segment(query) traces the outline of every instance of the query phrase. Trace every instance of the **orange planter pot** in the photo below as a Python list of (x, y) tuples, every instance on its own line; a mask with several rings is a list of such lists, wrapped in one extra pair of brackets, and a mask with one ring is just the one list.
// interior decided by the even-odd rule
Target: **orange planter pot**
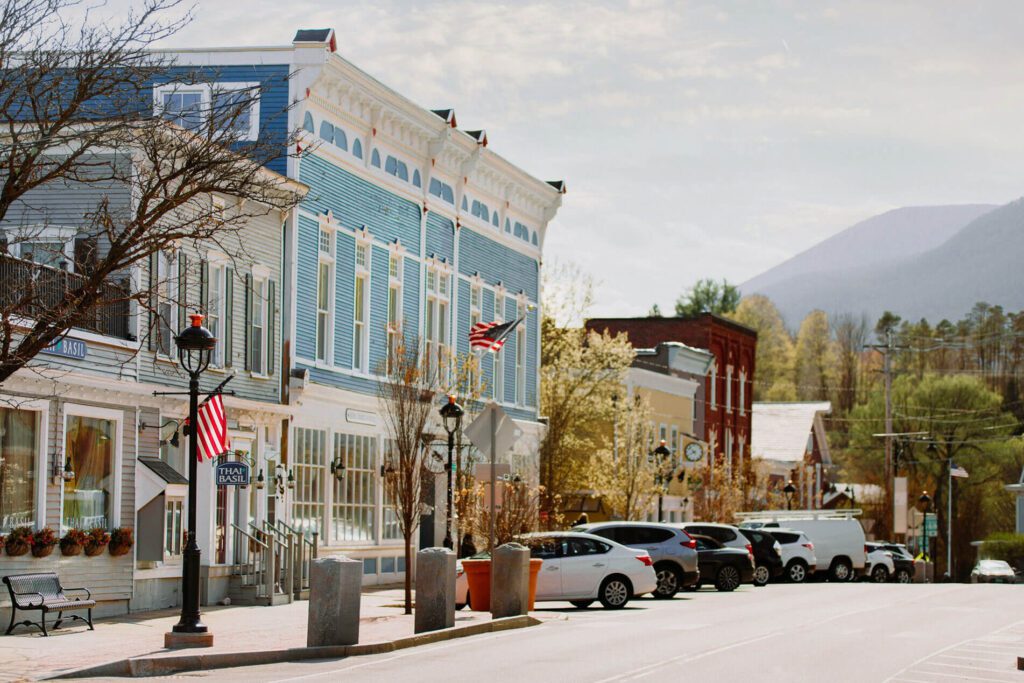
[(529, 605), (528, 610), (533, 611), (534, 609), (535, 599), (539, 572), (543, 563), (543, 559), (531, 558), (530, 563), (529, 590)]
[(490, 611), (491, 559), (463, 559), (462, 565), (465, 572), (468, 584), (470, 603), (470, 609), (474, 611)]

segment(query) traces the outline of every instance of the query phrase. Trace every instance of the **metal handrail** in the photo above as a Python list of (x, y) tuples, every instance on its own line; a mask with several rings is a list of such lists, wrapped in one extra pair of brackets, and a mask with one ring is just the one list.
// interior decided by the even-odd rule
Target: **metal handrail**
[(260, 546), (265, 549), (268, 547), (265, 543), (250, 534), (233, 523), (230, 524), (232, 528)]

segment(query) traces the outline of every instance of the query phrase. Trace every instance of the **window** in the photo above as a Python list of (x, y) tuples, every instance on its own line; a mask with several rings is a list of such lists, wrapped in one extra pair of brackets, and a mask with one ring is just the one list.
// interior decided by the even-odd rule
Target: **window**
[(526, 320), (527, 308), (525, 302), (520, 302), (518, 306), (518, 318), (522, 321), (516, 328), (516, 350), (515, 354), (516, 370), (516, 403), (519, 405), (525, 405), (526, 390), (526, 369), (527, 337)]
[(379, 152), (377, 149), (373, 149), (371, 156), (371, 162), (370, 160), (371, 165), (377, 168), (381, 168), (381, 160)]
[(333, 298), (331, 294), (333, 279), (333, 264), (328, 261), (320, 261), (319, 266), (317, 300), (316, 360), (325, 362), (329, 362), (329, 350), (331, 335), (331, 315)]
[(327, 230), (321, 229), (319, 235), (319, 252), (329, 255), (332, 253), (331, 246), (331, 232)]
[(454, 205), (454, 192), (450, 185), (442, 182), (436, 178), (432, 178), (430, 182), (429, 193), (434, 195), (451, 204)]
[(291, 525), (300, 531), (322, 533), (323, 518), (325, 509), (323, 479), (326, 469), (327, 431), (295, 427), (294, 432), (294, 441), (292, 469), (295, 479), (295, 485), (292, 495), (292, 514)]
[(393, 353), (399, 344), (401, 333), (402, 269), (402, 256), (394, 253), (389, 256), (389, 284), (387, 308), (387, 347), (389, 364)]
[(732, 386), (733, 368), (731, 365), (726, 367), (726, 381), (725, 385), (726, 401), (726, 412), (728, 413), (732, 411)]
[(325, 120), (321, 122), (320, 127), (319, 137), (326, 142), (330, 143), (334, 143), (334, 125)]
[(303, 129), (310, 133), (314, 133), (314, 123), (313, 118), (310, 112), (305, 112), (303, 120)]
[[(482, 297), (482, 290), (480, 285), (472, 284), (470, 291), (470, 329), (482, 321), (481, 303)], [(479, 369), (480, 357), (471, 353), (469, 372), (469, 386), (474, 391), (479, 390), (481, 379)]]
[(449, 354), (449, 337), (450, 273), (431, 268), (427, 270), (425, 335), (429, 374), (435, 371), (441, 376), (442, 382), (446, 379)]
[(268, 284), (266, 280), (253, 278), (251, 300), (252, 306), (250, 339), (251, 349), (250, 368), (253, 374), (261, 375), (267, 373), (267, 362), (266, 358), (268, 346), (267, 338), (268, 304)]
[(255, 139), (259, 131), (250, 132), (258, 128), (258, 122), (253, 119), (258, 116), (258, 111), (252, 106), (254, 98), (258, 101), (259, 94), (258, 90), (248, 89), (229, 88), (222, 86), (211, 91), (211, 105), (212, 115), (220, 130), (229, 130), (245, 139)]
[[(156, 114), (173, 123), (189, 130), (197, 130), (206, 125), (213, 125), (221, 132), (232, 132), (238, 139), (253, 141), (258, 139), (260, 111), (260, 84), (239, 82), (195, 85), (171, 84), (154, 87), (154, 109)], [(308, 123), (312, 126), (312, 117)]]
[(37, 469), (38, 465), (41, 413), (37, 411), (21, 410), (0, 407), (0, 532), (5, 533), (18, 526), (36, 527)]
[(679, 440), (679, 431), (677, 426), (673, 425), (671, 429), (671, 440), (669, 446), (672, 451), (674, 456), (678, 456), (681, 451)]
[(348, 151), (348, 147), (347, 136), (344, 130), (338, 127), (335, 127), (334, 134), (334, 145), (343, 150)]
[(418, 169), (414, 169), (412, 179), (412, 184), (418, 188), (422, 186), (420, 173)]
[(333, 461), (345, 463), (344, 478), (340, 481), (334, 478), (334, 489), (332, 523), (333, 538), (338, 541), (374, 541), (377, 499), (377, 439), (373, 437), (342, 434), (334, 434), (334, 446)]
[[(504, 354), (503, 349), (493, 353), (493, 379), (494, 399), (499, 402), (504, 402), (505, 398), (504, 385)], [(496, 322), (503, 322), (503, 320), (496, 320)], [(496, 298), (496, 302), (501, 299)]]
[(356, 248), (356, 265), (360, 268), (368, 268), (369, 258), (369, 244), (358, 244)]
[(183, 523), (183, 499), (167, 499), (165, 505), (164, 545), (163, 552), (165, 560), (181, 556), (182, 552), (184, 532)]
[(117, 422), (113, 420), (69, 414), (66, 420), (66, 433), (65, 452), (75, 473), (75, 478), (64, 483), (63, 507), (61, 522), (62, 529), (76, 528), (87, 529), (98, 527), (108, 529), (116, 525), (118, 520), (114, 503), (114, 465)]
[(360, 159), (363, 159), (363, 154), (362, 143), (357, 137), (353, 142), (352, 148), (352, 152), (354, 156)]
[(183, 128), (194, 130), (199, 128), (203, 121), (203, 104), (204, 94), (202, 89), (192, 90), (182, 90), (162, 92), (159, 106), (161, 115), (167, 120)]
[(709, 402), (712, 410), (716, 410), (717, 396), (717, 365), (712, 365), (710, 369), (710, 383), (709, 381), (710, 393)]
[(225, 296), (225, 266), (221, 264), (210, 263), (208, 277), (208, 298), (205, 324), (216, 339), (216, 344), (211, 359), (211, 366), (220, 367), (224, 365), (224, 343), (222, 331), (224, 318)]
[(171, 262), (171, 253), (167, 251), (160, 251), (156, 257), (157, 271), (155, 284), (157, 297), (156, 301), (157, 327), (155, 331), (157, 335), (157, 352), (166, 357), (171, 357), (173, 332), (171, 327), (174, 314), (174, 293), (176, 286), (172, 275)]
[(497, 210), (492, 213), (492, 225), (496, 228), (500, 228), (500, 221)]
[(353, 303), (353, 368), (358, 371), (367, 372), (368, 321), (369, 311), (369, 252), (370, 246), (366, 244), (357, 244), (356, 251), (356, 266)]
[(739, 374), (739, 412), (740, 416), (745, 416), (745, 396), (746, 374), (746, 370), (741, 370)]
[(408, 169), (406, 163), (390, 155), (386, 158), (385, 165), (385, 172), (407, 182), (409, 181)]

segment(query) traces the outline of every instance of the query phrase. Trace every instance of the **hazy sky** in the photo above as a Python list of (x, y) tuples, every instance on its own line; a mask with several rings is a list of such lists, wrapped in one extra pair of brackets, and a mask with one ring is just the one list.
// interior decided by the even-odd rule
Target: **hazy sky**
[(455, 107), (462, 128), (487, 128), (491, 148), (542, 179), (566, 179), (569, 193), (547, 236), (546, 260), (575, 261), (600, 281), (596, 314), (642, 315), (655, 300), (665, 308), (694, 280), (708, 276), (741, 282), (856, 221), (897, 206), (965, 202), (1005, 202), (1024, 194), (1024, 2), (865, 2), (508, 2), (343, 2), (259, 0), (199, 0), (194, 23), (167, 45), (182, 46), (288, 44), (297, 28), (335, 27), (341, 55), (427, 108)]

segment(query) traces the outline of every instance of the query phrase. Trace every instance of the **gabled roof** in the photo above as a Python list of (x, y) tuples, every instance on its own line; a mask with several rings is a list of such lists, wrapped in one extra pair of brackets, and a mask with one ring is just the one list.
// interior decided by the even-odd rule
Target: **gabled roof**
[(465, 133), (475, 139), (481, 144), (486, 147), (488, 143), (487, 135), (485, 130), (475, 130), (469, 131), (468, 129)]
[(449, 108), (447, 109), (441, 109), (431, 110), (431, 112), (441, 118), (453, 128), (457, 127), (454, 109)]
[(753, 403), (751, 429), (751, 457), (782, 462), (797, 463), (802, 462), (818, 415), (831, 413), (831, 403), (826, 402)]
[(328, 44), (330, 51), (334, 53), (337, 49), (335, 33), (333, 29), (327, 28), (323, 29), (301, 29), (297, 31), (293, 39), (293, 43), (307, 43)]
[(161, 479), (169, 484), (188, 484), (188, 479), (183, 476), (167, 463), (155, 457), (143, 456), (139, 456), (138, 461), (143, 464)]

